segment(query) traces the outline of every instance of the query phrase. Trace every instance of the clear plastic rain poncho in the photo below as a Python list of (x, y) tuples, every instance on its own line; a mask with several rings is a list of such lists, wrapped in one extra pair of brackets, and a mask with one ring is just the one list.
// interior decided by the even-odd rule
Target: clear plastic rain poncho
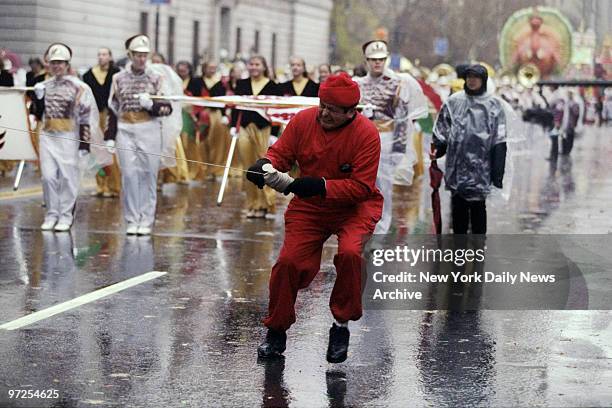
[(386, 164), (385, 169), (379, 169), (378, 180), (386, 179), (390, 183), (406, 185), (411, 185), (413, 177), (413, 167), (417, 157), (414, 149), (412, 136), (415, 131), (414, 121), (427, 116), (428, 112), (427, 100), (418, 82), (409, 74), (398, 74), (387, 69), (382, 76), (376, 77), (369, 76), (353, 79), (359, 84), (361, 93), (361, 103), (365, 105), (373, 105), (373, 111), (370, 117), (381, 128), (385, 128), (392, 124), (392, 135), (388, 135), (386, 130), (381, 132), (381, 165)]
[[(527, 145), (526, 130), (527, 124), (521, 120), (510, 104), (500, 97), (496, 97), (501, 104), (505, 114), (506, 126), (506, 146), (507, 146), (503, 184), (503, 188), (499, 192), (504, 200), (508, 201), (511, 195), (514, 177), (514, 169), (518, 161), (522, 160), (525, 156), (533, 154)], [(493, 194), (500, 189), (493, 187)]]
[(401, 79), (400, 86), (398, 93), (398, 102), (395, 109), (394, 122), (395, 126), (394, 131), (394, 142), (393, 151), (399, 151), (403, 154), (396, 168), (394, 176), (394, 184), (405, 185), (411, 185), (413, 180), (414, 172), (413, 167), (417, 160), (417, 156), (413, 142), (413, 137), (416, 130), (414, 121), (428, 116), (428, 103), (420, 85), (416, 79), (409, 74), (397, 74)]
[[(157, 118), (161, 124), (162, 148), (161, 168), (168, 168), (176, 166), (176, 143), (182, 128), (182, 117), (181, 102), (174, 101), (170, 101), (173, 110), (171, 115)], [(154, 64), (148, 63), (146, 69), (151, 71), (162, 77), (160, 94), (166, 96), (183, 96), (182, 80), (178, 75), (170, 66), (163, 64)], [(131, 61), (125, 65), (125, 70), (131, 70)]]
[(467, 200), (484, 200), (491, 192), (491, 176), (494, 164), (491, 159), (492, 148), (497, 144), (506, 142), (509, 120), (514, 123), (514, 118), (507, 117), (506, 110), (500, 99), (489, 93), (479, 96), (469, 96), (462, 91), (452, 95), (442, 107), (434, 126), (433, 137), (436, 146), (446, 145), (445, 185), (447, 189), (461, 196)]
[[(176, 144), (182, 128), (182, 110), (181, 103), (176, 101), (170, 101), (173, 110), (171, 115), (161, 118), (162, 128), (162, 138), (163, 142), (162, 151), (163, 157), (161, 162), (163, 168), (176, 166)], [(161, 95), (172, 96), (183, 95), (182, 80), (178, 75), (170, 66), (163, 64), (148, 64), (147, 68), (163, 77), (161, 91)]]
[[(78, 118), (86, 114), (86, 124), (89, 125), (90, 137), (90, 152), (91, 153), (79, 158), (79, 167), (82, 172), (87, 174), (96, 173), (102, 168), (112, 164), (113, 160), (112, 156), (107, 150), (104, 145), (104, 136), (99, 124), (99, 114), (93, 93), (91, 89), (87, 84), (76, 77), (67, 75), (62, 78), (68, 80), (76, 84), (82, 91), (79, 96), (79, 102), (74, 104), (74, 110), (73, 118)], [(78, 126), (75, 132), (75, 139), (79, 138)], [(43, 84), (54, 80), (53, 78), (44, 82)]]

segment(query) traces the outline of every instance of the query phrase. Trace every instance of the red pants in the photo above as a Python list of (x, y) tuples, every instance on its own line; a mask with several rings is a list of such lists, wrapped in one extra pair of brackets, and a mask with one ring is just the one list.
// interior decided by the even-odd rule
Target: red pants
[(373, 217), (366, 214), (359, 214), (356, 209), (325, 209), (319, 212), (305, 211), (290, 207), (285, 214), (285, 239), (278, 259), (272, 270), (269, 286), (270, 295), (268, 317), (263, 321), (266, 327), (281, 331), (287, 330), (296, 320), (294, 307), (298, 291), (309, 286), (320, 268), (323, 244), (333, 234), (338, 235), (338, 252), (333, 259), (337, 275), (330, 299), (330, 309), (335, 319), (340, 322), (359, 319), (362, 314), (361, 296), (362, 292), (362, 269), (363, 263), (362, 252), (363, 246), (372, 233), (379, 216)]

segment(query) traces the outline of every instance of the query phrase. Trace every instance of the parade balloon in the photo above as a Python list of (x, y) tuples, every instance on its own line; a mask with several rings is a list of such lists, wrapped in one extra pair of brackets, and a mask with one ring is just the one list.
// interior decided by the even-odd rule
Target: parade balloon
[(500, 37), (499, 49), (501, 62), (504, 69), (509, 69), (516, 73), (523, 65), (532, 64), (538, 68), (543, 78), (562, 72), (571, 60), (572, 46), (572, 28), (570, 22), (556, 9), (548, 7), (530, 7), (518, 11), (511, 15), (504, 25)]

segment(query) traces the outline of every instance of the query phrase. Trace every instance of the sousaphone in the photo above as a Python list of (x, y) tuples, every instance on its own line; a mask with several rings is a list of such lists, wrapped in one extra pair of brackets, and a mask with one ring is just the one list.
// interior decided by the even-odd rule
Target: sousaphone
[(537, 66), (533, 64), (525, 64), (518, 69), (517, 75), (517, 79), (520, 85), (526, 88), (533, 88), (541, 78), (541, 73)]

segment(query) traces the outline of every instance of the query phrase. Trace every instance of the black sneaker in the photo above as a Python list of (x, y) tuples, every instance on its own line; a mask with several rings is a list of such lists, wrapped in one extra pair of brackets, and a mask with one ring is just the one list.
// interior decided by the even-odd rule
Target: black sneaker
[(266, 338), (263, 343), (262, 342), (258, 348), (258, 356), (261, 358), (265, 358), (278, 357), (285, 351), (286, 347), (286, 332), (277, 331), (273, 329), (269, 328), (267, 333)]
[(330, 334), (327, 355), (327, 361), (331, 363), (340, 363), (346, 361), (349, 343), (350, 333), (347, 327), (338, 326), (334, 323), (330, 329)]

